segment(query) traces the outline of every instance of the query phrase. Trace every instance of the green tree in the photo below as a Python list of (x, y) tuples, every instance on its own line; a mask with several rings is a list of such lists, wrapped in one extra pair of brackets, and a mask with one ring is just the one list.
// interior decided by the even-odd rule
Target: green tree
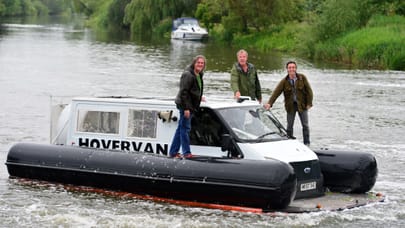
[(327, 0), (322, 4), (321, 9), (321, 13), (319, 16), (315, 25), (315, 34), (318, 40), (325, 40), (332, 39), (344, 33), (352, 30), (357, 29), (365, 25), (370, 17), (369, 13), (370, 9), (369, 5), (367, 4), (367, 0)]
[[(146, 38), (151, 38), (154, 32), (158, 31), (160, 26), (170, 27), (171, 19), (173, 19), (182, 16), (193, 16), (197, 7), (199, 0), (132, 0), (125, 8), (124, 24), (130, 27), (131, 33), (134, 36)], [(159, 25), (163, 21), (167, 22), (163, 25)]]
[(385, 15), (393, 15), (395, 14), (404, 16), (405, 14), (405, 1), (401, 0), (369, 0), (368, 3), (373, 6), (374, 10), (375, 13), (379, 13)]
[(224, 40), (231, 41), (235, 34), (249, 34), (251, 33), (265, 31), (274, 25), (294, 20), (302, 20), (304, 14), (302, 10), (303, 8), (304, 0), (227, 0), (223, 1), (217, 0), (203, 0), (198, 6), (196, 16), (210, 29), (214, 27), (214, 25), (219, 23), (223, 25), (224, 31), (223, 30)]
[(114, 0), (108, 9), (107, 18), (109, 27), (124, 27), (124, 21), (125, 11), (125, 7), (129, 4), (131, 0)]
[(58, 15), (63, 13), (70, 5), (70, 1), (62, 0), (39, 0), (45, 5), (46, 5), (49, 10), (49, 14), (54, 15)]
[(8, 16), (13, 16), (22, 15), (23, 11), (21, 4), (21, 0), (3, 0), (3, 4), (4, 4), (6, 9), (5, 11), (5, 15)]
[(49, 14), (58, 15), (71, 10), (71, 0), (0, 0), (0, 16), (28, 16), (45, 15)]
[(6, 9), (6, 7), (4, 3), (3, 4), (3, 0), (0, 0), (0, 17), (5, 15)]
[(209, 30), (213, 28), (215, 24), (217, 24), (221, 23), (221, 20), (223, 16), (228, 15), (228, 8), (227, 2), (226, 2), (222, 0), (204, 0), (199, 4), (198, 5), (197, 10), (195, 15), (205, 27)]

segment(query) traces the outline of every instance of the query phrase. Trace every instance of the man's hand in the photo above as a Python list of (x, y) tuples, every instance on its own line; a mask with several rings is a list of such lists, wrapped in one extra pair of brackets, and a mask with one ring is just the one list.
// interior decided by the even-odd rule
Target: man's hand
[(265, 103), (263, 107), (267, 110), (270, 110), (271, 107), (270, 104), (266, 103), (266, 105)]
[(239, 91), (238, 91), (236, 92), (235, 93), (234, 98), (237, 99), (239, 99), (241, 95)]
[(190, 111), (188, 110), (184, 110), (184, 116), (186, 119), (190, 118)]

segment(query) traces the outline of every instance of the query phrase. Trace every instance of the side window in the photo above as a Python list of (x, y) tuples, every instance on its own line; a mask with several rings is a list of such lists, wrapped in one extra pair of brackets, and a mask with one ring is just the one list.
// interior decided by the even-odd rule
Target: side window
[(127, 136), (132, 137), (152, 138), (156, 138), (157, 126), (157, 121), (158, 111), (146, 110), (131, 110), (133, 109), (129, 110), (128, 121), (128, 129)]
[(190, 134), (190, 140), (192, 145), (214, 146), (217, 147), (221, 146), (221, 135), (225, 133), (224, 131), (225, 129), (222, 125), (220, 121), (213, 111), (208, 109), (201, 109), (199, 112), (195, 113), (192, 119), (192, 124)]
[(119, 134), (119, 125), (120, 113), (118, 112), (93, 111), (86, 110), (79, 110), (78, 115), (77, 131), (84, 132), (100, 133), (113, 134)]

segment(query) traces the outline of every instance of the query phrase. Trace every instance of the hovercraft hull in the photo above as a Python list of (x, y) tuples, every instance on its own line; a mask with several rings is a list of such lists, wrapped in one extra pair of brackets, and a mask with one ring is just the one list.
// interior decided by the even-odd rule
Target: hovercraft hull
[(324, 178), (324, 186), (331, 190), (329, 191), (347, 193), (364, 193), (370, 191), (374, 185), (377, 179), (378, 173), (377, 163), (375, 158), (372, 154), (364, 152), (343, 151), (327, 150), (319, 150), (315, 152), (319, 159), (322, 173)]
[(267, 209), (275, 209), (286, 208), (294, 197), (296, 190), (296, 177), (291, 166), (285, 163), (274, 160), (260, 161), (205, 157), (196, 157), (189, 159), (175, 159), (151, 154), (139, 153), (128, 153), (121, 151), (104, 150), (67, 146), (45, 145), (26, 143), (19, 143), (10, 148), (6, 163), (10, 176), (42, 180), (68, 184), (80, 185), (152, 195), (169, 198), (202, 202), (246, 206)]

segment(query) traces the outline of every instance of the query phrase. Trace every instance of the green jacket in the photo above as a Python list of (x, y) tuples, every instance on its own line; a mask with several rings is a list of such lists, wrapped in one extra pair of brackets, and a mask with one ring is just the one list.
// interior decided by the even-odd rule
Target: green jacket
[[(312, 106), (313, 97), (313, 93), (310, 85), (305, 75), (297, 73), (297, 79), (295, 83), (296, 91), (297, 104), (299, 113), (306, 110), (308, 105)], [(288, 75), (282, 79), (277, 86), (269, 99), (268, 103), (272, 106), (276, 100), (281, 94), (283, 91), (284, 97), (285, 108), (288, 113), (294, 112), (293, 87), (289, 81), (289, 76)]]
[(242, 70), (241, 66), (237, 63), (235, 63), (232, 68), (231, 71), (231, 89), (232, 89), (234, 93), (238, 91), (240, 92), (241, 96), (250, 96), (252, 100), (253, 99), (261, 100), (262, 98), (261, 92), (261, 88), (257, 73), (257, 72), (253, 64), (248, 63), (248, 70), (246, 73)]

